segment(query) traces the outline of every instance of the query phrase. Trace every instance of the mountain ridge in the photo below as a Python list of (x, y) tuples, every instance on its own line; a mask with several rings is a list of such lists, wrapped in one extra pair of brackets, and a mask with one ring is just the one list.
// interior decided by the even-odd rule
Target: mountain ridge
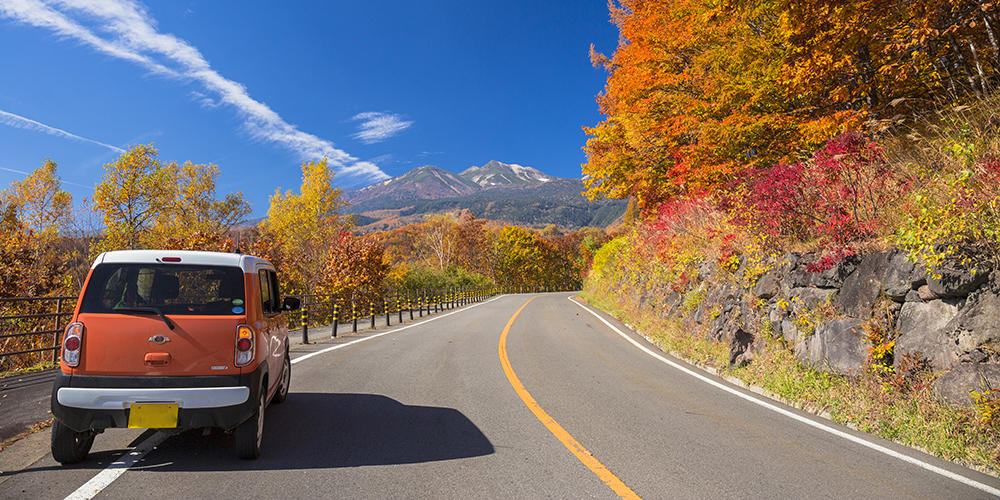
[(456, 174), (432, 165), (417, 167), (399, 176), (356, 190), (345, 190), (342, 198), (350, 203), (344, 212), (355, 214), (360, 226), (369, 231), (390, 229), (422, 220), (429, 214), (457, 210), (468, 210), (480, 217), (533, 227), (555, 224), (570, 229), (586, 226), (607, 226), (619, 218), (624, 212), (626, 204), (625, 200), (602, 200), (591, 202), (580, 193), (585, 189), (582, 180), (552, 176), (532, 167), (492, 160), (481, 166), (473, 165)]

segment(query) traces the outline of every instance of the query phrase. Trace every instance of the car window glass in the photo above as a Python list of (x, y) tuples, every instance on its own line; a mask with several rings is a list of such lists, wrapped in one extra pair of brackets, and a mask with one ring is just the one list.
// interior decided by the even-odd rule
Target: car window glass
[(271, 287), (271, 283), (266, 270), (260, 270), (258, 273), (258, 279), (260, 288), (262, 313), (269, 314), (273, 312), (273, 303)]
[(155, 308), (166, 314), (186, 314), (225, 315), (242, 314), (244, 310), (244, 287), (242, 270), (236, 267), (166, 264), (101, 264), (95, 268), (88, 283), (81, 306), (81, 312), (94, 313), (112, 313), (122, 309)]
[(272, 292), (272, 312), (280, 312), (282, 309), (281, 300), (281, 296), (279, 290), (279, 283), (277, 279), (276, 273), (273, 271), (269, 271), (268, 274), (269, 276), (270, 288)]

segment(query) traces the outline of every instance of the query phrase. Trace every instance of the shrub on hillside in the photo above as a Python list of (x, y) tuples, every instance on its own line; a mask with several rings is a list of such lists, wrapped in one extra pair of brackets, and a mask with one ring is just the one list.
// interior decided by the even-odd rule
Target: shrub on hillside
[[(842, 253), (853, 244), (873, 238), (883, 233), (888, 225), (888, 213), (910, 187), (910, 182), (890, 164), (882, 147), (874, 141), (858, 132), (847, 132), (830, 140), (807, 161), (780, 164), (751, 171), (726, 200), (723, 206), (731, 211), (737, 224), (761, 228), (776, 238), (801, 242), (816, 241), (829, 252)], [(745, 200), (733, 199), (740, 196)]]
[[(901, 222), (896, 232), (896, 243), (909, 250), (913, 259), (921, 261), (932, 271), (946, 260), (956, 259), (967, 265), (973, 262), (991, 261), (986, 264), (995, 268), (999, 263), (1000, 245), (1000, 137), (995, 130), (996, 115), (978, 116), (974, 113), (970, 115), (949, 116), (942, 120), (943, 126), (933, 127), (934, 134), (931, 138), (920, 137), (916, 147), (911, 146), (907, 152), (906, 161), (922, 166), (916, 169), (919, 188), (913, 191), (906, 206), (906, 216)], [(980, 107), (984, 108), (995, 101), (984, 101)]]

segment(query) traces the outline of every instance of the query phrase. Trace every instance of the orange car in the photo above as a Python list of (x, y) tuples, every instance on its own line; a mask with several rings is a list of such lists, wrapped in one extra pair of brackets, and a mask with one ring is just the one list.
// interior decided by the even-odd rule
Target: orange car
[(258, 458), (260, 451), (265, 409), (270, 401), (280, 403), (287, 397), (291, 373), (285, 312), (300, 308), (297, 297), (281, 297), (275, 269), (268, 261), (248, 255), (189, 251), (139, 250), (107, 252), (99, 255), (92, 266), (62, 344), (61, 369), (54, 384), (50, 405), (55, 418), (52, 428), (51, 448), (54, 459), (64, 464), (85, 460), (96, 434), (113, 427), (175, 429), (214, 427), (233, 432), (239, 457)]

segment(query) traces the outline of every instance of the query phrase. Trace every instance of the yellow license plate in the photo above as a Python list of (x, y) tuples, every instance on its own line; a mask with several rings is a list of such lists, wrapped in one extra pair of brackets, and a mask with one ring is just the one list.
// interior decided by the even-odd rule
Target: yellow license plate
[(137, 403), (132, 405), (129, 413), (128, 428), (177, 428), (178, 403)]

